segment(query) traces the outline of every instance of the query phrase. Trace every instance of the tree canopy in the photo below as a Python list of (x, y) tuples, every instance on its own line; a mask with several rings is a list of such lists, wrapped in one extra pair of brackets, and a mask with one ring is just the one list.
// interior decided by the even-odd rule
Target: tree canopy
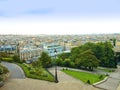
[(39, 59), (43, 67), (46, 68), (50, 67), (52, 63), (51, 58), (48, 54), (49, 53), (43, 52), (42, 51), (41, 57)]
[[(90, 65), (94, 67), (98, 66), (99, 63), (101, 65), (99, 66), (110, 67), (116, 67), (116, 61), (114, 57), (114, 52), (112, 48), (113, 48), (112, 44), (111, 43), (106, 41), (107, 42), (92, 43), (89, 42), (85, 44), (78, 47), (72, 48), (71, 53), (71, 60), (73, 60), (76, 64), (80, 66), (84, 66), (86, 67)], [(95, 65), (97, 66), (94, 66)]]

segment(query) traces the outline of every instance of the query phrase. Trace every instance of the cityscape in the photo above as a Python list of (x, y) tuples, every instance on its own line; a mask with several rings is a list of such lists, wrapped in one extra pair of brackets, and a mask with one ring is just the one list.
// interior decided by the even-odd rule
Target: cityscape
[(120, 0), (0, 0), (0, 90), (120, 90)]
[[(58, 55), (63, 55), (61, 58), (65, 55), (70, 55), (68, 54), (73, 52), (74, 51), (70, 51), (74, 48), (82, 46), (88, 43), (96, 43), (94, 44), (101, 43), (110, 42), (111, 45), (113, 45), (113, 51), (114, 51), (116, 56), (118, 55), (119, 55), (120, 47), (120, 34), (118, 33), (114, 33), (116, 34), (90, 34), (70, 35), (0, 35), (0, 53), (2, 64), (10, 70), (10, 72), (12, 72), (11, 75), (8, 75), (12, 81), (8, 82), (10, 80), (5, 81), (4, 85), (2, 90), (4, 90), (4, 88), (6, 88), (10, 87), (9, 83), (13, 83), (13, 84), (16, 88), (16, 85), (14, 85), (14, 80), (18, 80), (17, 82), (20, 84), (21, 84), (19, 80), (20, 78), (24, 82), (30, 81), (26, 79), (27, 77), (31, 78), (35, 78), (34, 77), (30, 77), (23, 74), (23, 73), (27, 73), (23, 70), (22, 73), (19, 69), (16, 73), (15, 69), (11, 70), (11, 68), (19, 68), (15, 66), (11, 66), (6, 62), (19, 63), (19, 62), (24, 64), (22, 65), (27, 65), (24, 67), (28, 67), (28, 65), (35, 65), (32, 63), (38, 63), (39, 59), (42, 58), (43, 54), (43, 52), (46, 52), (53, 60), (52, 62), (53, 64), (51, 68), (51, 64), (50, 67), (48, 62), (47, 64), (47, 68), (49, 72), (50, 73), (54, 76), (55, 74), (55, 82), (59, 83), (59, 84), (63, 86), (65, 82), (68, 83), (64, 85), (66, 85), (68, 85), (71, 81), (67, 80), (63, 80), (63, 78), (68, 78), (68, 76), (62, 76), (62, 75), (59, 70), (66, 68), (67, 71), (67, 67), (71, 70), (75, 70), (76, 72), (77, 68), (76, 70), (73, 62), (73, 64), (67, 64), (67, 59), (65, 59), (66, 62), (62, 61), (64, 62), (60, 64), (61, 61), (57, 61), (54, 61), (55, 56), (61, 57)], [(119, 80), (112, 80), (114, 82), (110, 82), (112, 81), (108, 79), (110, 77), (113, 79), (113, 77), (119, 78), (115, 75), (118, 75), (119, 76), (118, 72), (114, 72), (114, 70), (116, 70), (112, 68), (102, 68), (100, 67), (97, 69), (94, 68), (93, 72), (98, 74), (98, 73), (102, 75), (106, 74), (106, 73), (111, 75), (108, 77), (107, 78), (108, 80), (106, 82), (106, 77), (104, 80), (97, 84), (94, 83), (93, 85), (86, 86), (87, 84), (86, 83), (84, 87), (82, 84), (82, 88), (86, 88), (86, 90), (90, 90), (87, 88), (91, 88), (91, 90), (107, 89), (114, 90), (119, 90), (118, 84), (119, 86)], [(117, 62), (119, 66), (120, 58), (119, 56), (118, 56), (117, 61)], [(81, 83), (71, 78), (68, 79), (73, 80), (72, 82)], [(49, 60), (50, 59), (46, 58), (48, 56), (44, 56), (45, 60)], [(57, 85), (59, 86), (55, 86), (59, 90), (61, 86)], [(56, 65), (55, 67), (54, 64), (56, 62), (56, 63), (58, 67), (58, 71), (57, 69)], [(14, 56), (11, 58), (11, 55), (17, 55), (17, 57)], [(115, 45), (115, 47), (113, 41), (114, 40), (116, 40)], [(47, 84), (41, 81), (40, 82), (41, 83), (42, 83), (46, 85)], [(51, 87), (52, 86), (48, 84), (47, 86), (51, 88)], [(106, 72), (101, 70), (107, 70), (105, 69), (109, 70)], [(111, 86), (105, 87), (108, 85), (106, 84), (110, 84)], [(45, 63), (46, 61), (43, 62), (43, 68)], [(31, 85), (32, 83), (32, 79), (29, 80), (31, 80), (30, 83)], [(75, 88), (78, 86), (74, 85), (74, 89)], [(38, 66), (40, 65), (38, 64), (34, 64)], [(48, 79), (44, 79), (48, 81), (50, 80)], [(83, 70), (85, 69), (80, 69), (80, 71)], [(39, 81), (38, 82), (34, 81), (34, 82), (39, 83)], [(52, 89), (54, 89), (54, 87), (53, 85)], [(16, 61), (16, 60), (20, 60), (21, 61)], [(88, 71), (89, 73), (92, 71)], [(113, 83), (114, 83), (114, 86), (112, 85)], [(118, 70), (120, 69), (116, 69), (117, 71)], [(32, 73), (31, 70), (30, 73)], [(6, 86), (7, 84), (8, 86), (8, 87)], [(33, 86), (34, 88), (36, 87), (34, 86)], [(46, 88), (44, 87), (43, 87), (44, 89)], [(109, 88), (113, 87), (112, 88), (112, 89)], [(56, 49), (56, 54), (55, 52)], [(6, 54), (3, 53), (5, 52)], [(9, 58), (11, 59), (7, 59), (8, 58)], [(14, 74), (17, 73), (19, 74)], [(38, 73), (37, 76), (39, 75)], [(21, 86), (20, 89), (22, 88)]]

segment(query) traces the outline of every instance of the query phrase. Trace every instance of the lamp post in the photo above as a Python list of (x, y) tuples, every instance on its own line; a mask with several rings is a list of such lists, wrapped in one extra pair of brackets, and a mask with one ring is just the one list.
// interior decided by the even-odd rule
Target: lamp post
[(55, 58), (55, 83), (59, 83), (58, 82), (57, 69), (56, 60), (56, 56), (57, 52), (55, 48), (54, 50)]

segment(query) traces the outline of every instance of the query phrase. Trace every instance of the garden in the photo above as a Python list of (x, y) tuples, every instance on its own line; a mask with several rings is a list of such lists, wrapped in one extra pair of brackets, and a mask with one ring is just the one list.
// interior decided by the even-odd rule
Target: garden
[(23, 63), (23, 64), (18, 63), (18, 64), (23, 70), (26, 76), (26, 77), (36, 79), (44, 80), (54, 82), (54, 78), (51, 73), (48, 72), (48, 70), (42, 67), (37, 68), (39, 67), (35, 67), (30, 64)]

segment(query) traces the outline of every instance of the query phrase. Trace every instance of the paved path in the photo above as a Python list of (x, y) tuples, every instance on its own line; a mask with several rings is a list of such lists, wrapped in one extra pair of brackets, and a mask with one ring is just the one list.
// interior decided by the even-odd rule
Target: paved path
[(1, 64), (6, 67), (7, 67), (10, 72), (10, 78), (14, 79), (18, 79), (16, 78), (20, 79), (24, 79), (25, 77), (23, 70), (17, 65), (12, 63), (4, 62), (1, 63)]
[[(64, 72), (60, 71), (63, 67), (57, 67), (58, 70), (57, 72), (58, 73), (58, 80), (60, 84), (67, 84), (67, 85), (71, 85), (70, 87), (72, 88), (72, 87), (74, 87), (74, 84), (75, 86), (78, 85), (79, 87), (82, 87), (78, 89), (77, 90), (99, 90), (96, 88), (93, 87), (92, 85), (88, 85), (88, 84), (83, 83), (83, 82), (64, 73)], [(55, 68), (53, 67), (48, 69), (53, 75), (55, 74)], [(72, 89), (72, 90), (76, 90), (76, 89)], [(84, 89), (82, 89), (84, 87)], [(76, 69), (76, 70), (78, 70)], [(75, 84), (77, 84), (75, 85)], [(68, 89), (68, 90), (70, 90)], [(67, 90), (67, 89), (66, 90)]]
[[(90, 85), (86, 84), (85, 84), (82, 82), (64, 73), (59, 70), (58, 73), (59, 83), (50, 82), (41, 80), (30, 79), (28, 78), (22, 79), (18, 79), (18, 76), (16, 80), (15, 78), (17, 77), (13, 74), (17, 74), (17, 71), (18, 70), (19, 70), (18, 72), (20, 72), (22, 71), (18, 69), (18, 66), (14, 64), (10, 63), (11, 64), (3, 62), (1, 63), (10, 69), (8, 70), (12, 70), (10, 71), (14, 73), (11, 74), (11, 78), (6, 82), (5, 81), (5, 85), (1, 88), (0, 89), (1, 90), (100, 90)], [(53, 73), (54, 73), (54, 68), (50, 68), (49, 70)]]
[(80, 83), (72, 81), (55, 83), (45, 81), (41, 80), (30, 79), (26, 78), (27, 79), (12, 79), (8, 80), (2, 88), (0, 88), (0, 90), (98, 90), (98, 89), (93, 87), (90, 85), (83, 85)]
[[(118, 87), (120, 83), (120, 66), (118, 66), (118, 68), (115, 72), (111, 73), (107, 80), (108, 81), (106, 81), (103, 83), (96, 85), (98, 87), (103, 88), (107, 90), (117, 90)], [(119, 90), (120, 90), (120, 89), (119, 88)]]

